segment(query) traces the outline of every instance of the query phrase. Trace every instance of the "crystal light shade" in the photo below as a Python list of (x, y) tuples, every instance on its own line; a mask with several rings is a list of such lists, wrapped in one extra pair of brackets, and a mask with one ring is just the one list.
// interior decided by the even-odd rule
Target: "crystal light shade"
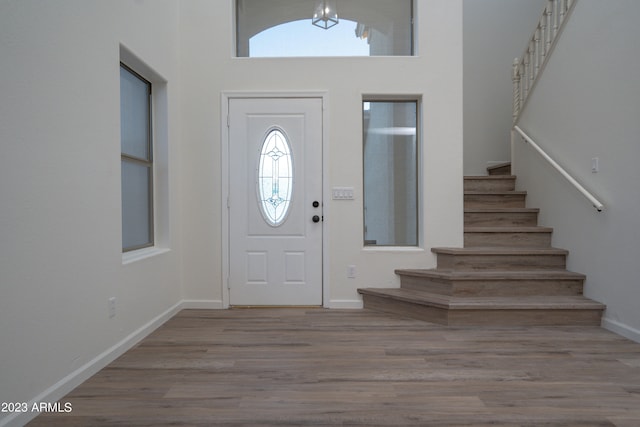
[(312, 20), (312, 24), (324, 29), (327, 29), (339, 23), (335, 0), (319, 0), (315, 8)]

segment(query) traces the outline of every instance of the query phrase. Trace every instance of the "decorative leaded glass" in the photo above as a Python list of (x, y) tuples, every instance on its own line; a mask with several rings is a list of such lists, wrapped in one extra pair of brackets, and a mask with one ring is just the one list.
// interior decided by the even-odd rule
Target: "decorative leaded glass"
[(262, 145), (259, 161), (258, 172), (258, 196), (261, 209), (264, 219), (272, 226), (280, 226), (285, 220), (289, 211), (293, 190), (293, 160), (289, 143), (283, 132), (278, 129), (273, 129), (267, 135)]

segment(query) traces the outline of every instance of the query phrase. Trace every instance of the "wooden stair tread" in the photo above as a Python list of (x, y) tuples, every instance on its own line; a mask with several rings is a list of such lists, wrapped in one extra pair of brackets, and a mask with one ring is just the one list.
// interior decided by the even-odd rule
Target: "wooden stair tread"
[(436, 247), (431, 249), (431, 251), (437, 254), (464, 255), (566, 255), (570, 252), (564, 249), (549, 247), (542, 248), (538, 247), (466, 247), (462, 248), (452, 247)]
[(509, 168), (509, 170), (510, 172), (511, 162), (503, 162), (505, 163), (501, 163), (490, 166), (485, 169), (491, 174), (493, 171), (497, 171), (497, 170)]
[(515, 180), (517, 176), (513, 175), (489, 175), (487, 176), (481, 175), (477, 176), (463, 176), (464, 180), (489, 180), (487, 181), (496, 180)]
[(485, 191), (469, 190), (465, 190), (463, 195), (523, 195), (523, 196), (527, 194), (527, 192), (525, 191), (510, 190), (502, 191)]
[(479, 206), (479, 203), (465, 203), (464, 214), (464, 223), (466, 227), (471, 227), (475, 226), (480, 227), (520, 227), (524, 226), (533, 227), (538, 226), (538, 221), (539, 209), (522, 207), (503, 207), (499, 205), (489, 205)]
[(583, 296), (584, 275), (566, 270), (568, 250), (552, 247), (551, 235), (553, 228), (538, 225), (539, 208), (526, 208), (527, 191), (516, 191), (516, 176), (511, 174), (510, 162), (487, 168), (490, 176), (464, 176), (464, 247), (435, 247), (430, 250), (437, 255), (437, 268), (395, 269), (401, 283), (399, 288), (371, 288), (359, 289), (365, 307), (394, 314), (446, 325), (599, 325), (605, 305)]
[(474, 271), (452, 270), (426, 269), (398, 269), (394, 272), (399, 275), (408, 276), (429, 278), (448, 279), (460, 281), (468, 280), (471, 281), (480, 279), (485, 280), (529, 280), (533, 279), (548, 280), (583, 280), (587, 277), (583, 274), (565, 270), (478, 270)]
[(517, 208), (513, 207), (509, 208), (488, 207), (486, 208), (464, 208), (464, 213), (539, 213), (539, 208)]
[(464, 228), (464, 232), (480, 232), (487, 233), (496, 232), (527, 233), (548, 233), (553, 232), (553, 228), (549, 227), (537, 226), (468, 226)]
[(361, 294), (378, 296), (421, 305), (425, 305), (452, 310), (581, 310), (604, 310), (604, 305), (580, 295), (554, 296), (484, 297), (458, 297), (400, 288), (367, 288), (358, 290)]

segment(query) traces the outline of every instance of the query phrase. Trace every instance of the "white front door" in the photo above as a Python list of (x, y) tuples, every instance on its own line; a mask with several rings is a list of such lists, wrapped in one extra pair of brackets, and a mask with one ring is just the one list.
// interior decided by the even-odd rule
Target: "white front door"
[(322, 305), (322, 98), (230, 98), (229, 103), (229, 248), (230, 263), (229, 278), (230, 305)]

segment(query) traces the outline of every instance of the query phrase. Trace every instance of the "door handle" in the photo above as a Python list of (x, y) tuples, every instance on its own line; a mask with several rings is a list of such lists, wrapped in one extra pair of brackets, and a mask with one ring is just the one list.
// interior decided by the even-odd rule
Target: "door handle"
[(314, 215), (312, 218), (312, 220), (314, 223), (318, 223), (320, 221), (320, 217), (318, 215)]

